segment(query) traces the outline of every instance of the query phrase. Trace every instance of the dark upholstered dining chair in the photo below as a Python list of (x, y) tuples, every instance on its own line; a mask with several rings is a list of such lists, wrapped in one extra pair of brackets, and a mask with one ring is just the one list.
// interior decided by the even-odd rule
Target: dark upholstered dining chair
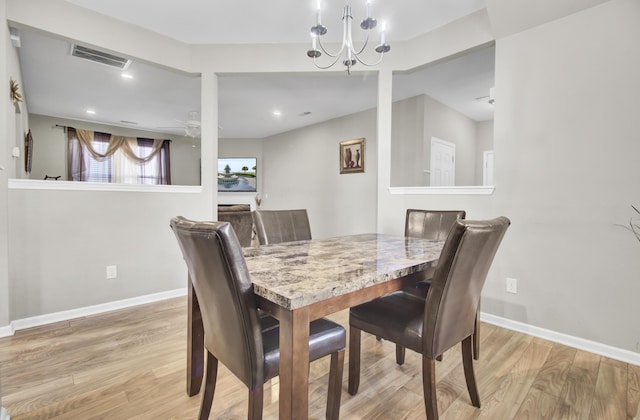
[(423, 389), (427, 419), (433, 420), (438, 418), (436, 391), (435, 358), (461, 341), (463, 365), (467, 387), (473, 406), (481, 407), (473, 368), (472, 347), (472, 337), (478, 302), (487, 274), (500, 243), (510, 223), (506, 217), (500, 217), (492, 220), (482, 221), (459, 220), (455, 221), (445, 243), (425, 301), (402, 291), (396, 292), (354, 307), (350, 309), (349, 369), (348, 392), (354, 396), (359, 389), (361, 331), (365, 331), (422, 354)]
[(434, 210), (412, 209), (407, 209), (405, 221), (405, 236), (418, 237), (430, 240), (445, 241), (454, 222), (459, 219), (464, 219), (467, 213), (463, 210)]
[[(250, 277), (242, 251), (235, 233), (228, 222), (195, 222), (176, 216), (170, 223), (182, 251), (194, 289), (200, 303), (204, 329), (204, 344), (207, 354), (205, 386), (202, 399), (199, 418), (203, 420), (208, 418), (212, 404), (216, 382), (218, 361), (223, 364), (249, 388), (249, 419), (262, 419), (263, 383), (279, 375), (279, 325), (277, 320), (258, 311)], [(339, 414), (344, 353), (346, 345), (346, 331), (342, 326), (326, 319), (320, 319), (310, 323), (309, 360), (313, 361), (331, 354), (331, 363), (327, 404), (327, 419), (337, 419)]]
[[(456, 220), (465, 218), (467, 213), (463, 210), (435, 210), (407, 209), (406, 214), (404, 235), (410, 237), (417, 237), (429, 240), (440, 241), (446, 240), (448, 234), (453, 224)], [(421, 298), (426, 298), (426, 296), (431, 279), (426, 279), (413, 286), (405, 289), (408, 293), (412, 293)]]
[(265, 245), (302, 240), (308, 240), (312, 239), (309, 221), (306, 209), (297, 209), (295, 210), (257, 210), (252, 213), (254, 223), (260, 245)]
[(228, 206), (222, 205), (218, 205), (218, 221), (226, 221), (230, 223), (236, 234), (242, 247), (246, 247), (251, 246), (253, 231), (253, 223), (250, 206), (248, 205), (232, 205)]
[[(441, 241), (445, 240), (454, 222), (459, 219), (463, 219), (467, 216), (465, 210), (439, 210), (407, 209), (406, 214), (404, 235), (410, 237), (418, 237), (429, 240)], [(430, 278), (419, 282), (402, 290), (425, 300), (431, 282)], [(405, 354), (404, 346), (396, 345), (396, 362), (400, 365), (404, 364)], [(479, 358), (479, 347), (476, 347), (476, 343), (479, 343), (478, 337), (479, 329), (479, 321), (477, 318), (476, 323), (478, 328), (474, 331), (474, 358)]]

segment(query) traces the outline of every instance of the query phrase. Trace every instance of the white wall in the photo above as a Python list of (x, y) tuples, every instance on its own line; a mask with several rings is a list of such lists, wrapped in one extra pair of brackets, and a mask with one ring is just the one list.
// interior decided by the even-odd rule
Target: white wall
[[(376, 117), (375, 110), (369, 110), (264, 139), (263, 148), (263, 198), (262, 209), (280, 209), (307, 208), (313, 237), (318, 238), (376, 231), (376, 199), (377, 153)], [(340, 174), (339, 155), (339, 145), (341, 141), (365, 137), (365, 173)]]
[(65, 130), (57, 125), (110, 133), (116, 135), (172, 140), (170, 148), (171, 176), (173, 185), (200, 185), (200, 140), (184, 136), (170, 135), (126, 128), (40, 115), (30, 114), (29, 126), (33, 136), (34, 146), (32, 166), (32, 170), (28, 178), (33, 179), (44, 179), (45, 175), (54, 176), (62, 176), (61, 180), (67, 180), (67, 143)]

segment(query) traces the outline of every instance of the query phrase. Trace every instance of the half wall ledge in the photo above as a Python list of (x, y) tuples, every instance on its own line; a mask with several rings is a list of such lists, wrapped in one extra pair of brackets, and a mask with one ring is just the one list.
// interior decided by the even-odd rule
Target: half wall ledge
[(492, 195), (495, 189), (495, 186), (453, 186), (431, 187), (421, 186), (423, 187), (389, 187), (389, 193), (393, 195)]

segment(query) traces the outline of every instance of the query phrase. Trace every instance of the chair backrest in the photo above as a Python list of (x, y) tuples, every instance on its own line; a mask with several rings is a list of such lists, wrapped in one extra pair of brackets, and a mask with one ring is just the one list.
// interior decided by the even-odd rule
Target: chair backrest
[(244, 206), (218, 206), (218, 221), (226, 221), (230, 223), (235, 232), (242, 247), (246, 247), (251, 245), (253, 230), (253, 221), (249, 205)]
[(448, 210), (444, 211), (436, 210), (407, 209), (405, 223), (405, 236), (416, 237), (432, 240), (436, 240), (440, 241), (445, 240), (455, 220), (464, 219), (467, 213), (462, 210)]
[(194, 222), (181, 217), (171, 219), (170, 225), (176, 236), (188, 268), (189, 275), (198, 299), (202, 315), (205, 337), (205, 347), (222, 363), (252, 390), (264, 383), (264, 360), (261, 330), (251, 281), (242, 250), (235, 234), (228, 222)]
[(425, 314), (423, 330), (423, 348), (426, 356), (434, 358), (472, 334), (474, 330), (476, 313), (482, 288), (494, 257), (510, 222), (505, 216), (490, 220), (482, 221), (459, 220), (455, 221), (442, 250), (425, 303)]
[(257, 210), (252, 213), (259, 243), (263, 245), (302, 240), (308, 240), (312, 239), (309, 221), (306, 209), (299, 209), (295, 210)]

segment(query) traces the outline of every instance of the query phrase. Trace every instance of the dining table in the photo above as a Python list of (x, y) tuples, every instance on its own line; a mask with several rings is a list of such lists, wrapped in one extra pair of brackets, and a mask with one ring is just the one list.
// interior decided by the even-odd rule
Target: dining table
[[(279, 320), (280, 356), (279, 381), (279, 419), (308, 419), (309, 341), (309, 325), (311, 321), (365, 302), (432, 277), (444, 243), (420, 238), (369, 233), (242, 248), (252, 281), (257, 307)], [(197, 296), (189, 280), (188, 298), (187, 393), (191, 396), (199, 393), (204, 371), (204, 334)]]

